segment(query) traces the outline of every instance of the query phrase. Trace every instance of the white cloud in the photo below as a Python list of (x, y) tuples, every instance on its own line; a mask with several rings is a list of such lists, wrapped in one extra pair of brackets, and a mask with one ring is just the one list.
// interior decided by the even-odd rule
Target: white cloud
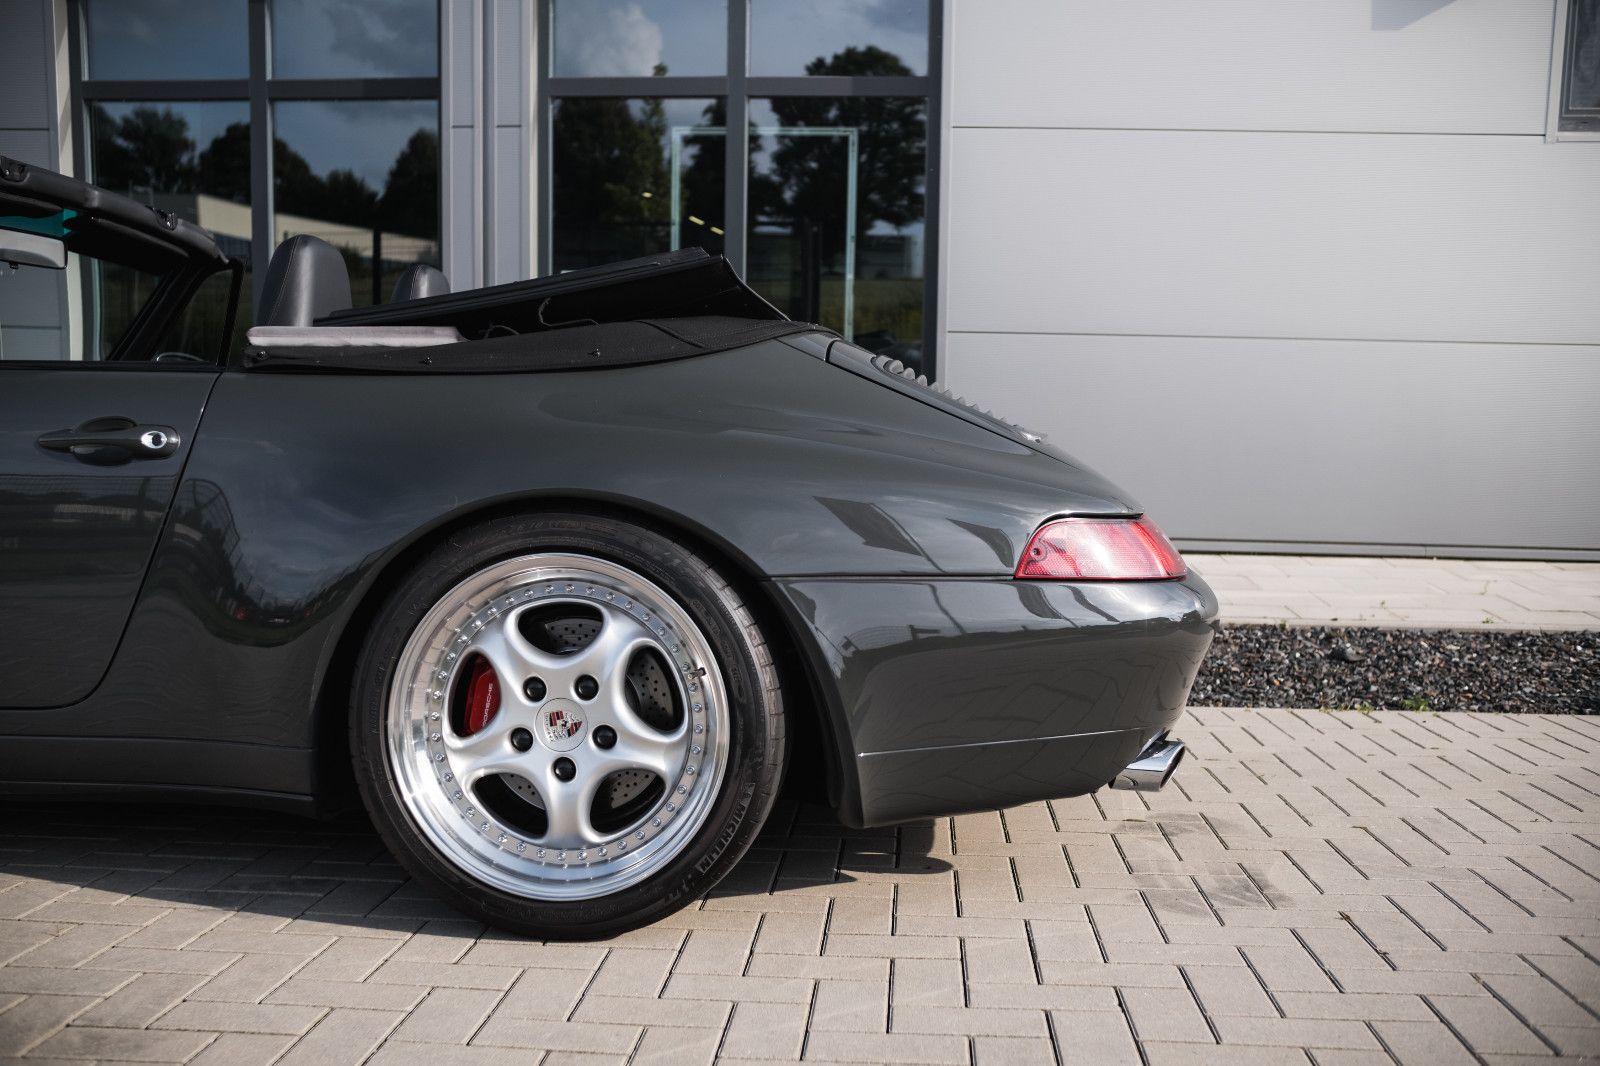
[(650, 76), (663, 55), (663, 30), (634, 0), (623, 2), (599, 2), (559, 5), (557, 9), (557, 74), (573, 76)]

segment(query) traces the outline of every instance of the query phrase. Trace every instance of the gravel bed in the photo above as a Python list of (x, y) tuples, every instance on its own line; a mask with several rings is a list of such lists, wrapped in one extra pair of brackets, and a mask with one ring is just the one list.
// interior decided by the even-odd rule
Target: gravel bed
[(1192, 706), (1270, 706), (1304, 708), (1495, 711), (1600, 714), (1600, 632), (1518, 632), (1229, 625), (1214, 640), (1189, 698)]

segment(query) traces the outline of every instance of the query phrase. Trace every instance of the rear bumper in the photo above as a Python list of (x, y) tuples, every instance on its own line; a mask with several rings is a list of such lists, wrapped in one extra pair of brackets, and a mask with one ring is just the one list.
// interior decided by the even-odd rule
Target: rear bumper
[(1214, 631), (1218, 601), (1194, 574), (1180, 581), (1121, 583), (1028, 582), (1004, 578), (789, 580), (776, 582), (795, 628), (805, 633), (812, 667), (830, 714), (840, 765), (840, 816), (849, 824), (872, 825), (1082, 794), (1108, 784), (1177, 720)]

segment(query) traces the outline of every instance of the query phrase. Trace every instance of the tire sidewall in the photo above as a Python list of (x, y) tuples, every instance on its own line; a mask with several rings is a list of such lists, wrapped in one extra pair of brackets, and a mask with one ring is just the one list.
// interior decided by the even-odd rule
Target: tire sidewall
[[(722, 878), (748, 849), (771, 806), (783, 762), (781, 713), (770, 660), (758, 635), (746, 634), (749, 615), (721, 575), (686, 547), (660, 533), (619, 519), (578, 513), (507, 516), (452, 534), (418, 563), (389, 594), (374, 620), (356, 667), (351, 710), (351, 754), (362, 799), (382, 838), (407, 870), (461, 910), (505, 928), (548, 937), (589, 938), (645, 924), (692, 901)], [(471, 574), (505, 559), (544, 552), (592, 555), (636, 571), (676, 600), (698, 624), (717, 658), (727, 695), (729, 747), (721, 786), (702, 826), (677, 854), (646, 880), (605, 896), (582, 900), (536, 900), (505, 892), (462, 873), (431, 844), (402, 801), (386, 743), (389, 688), (402, 649), (428, 610)]]

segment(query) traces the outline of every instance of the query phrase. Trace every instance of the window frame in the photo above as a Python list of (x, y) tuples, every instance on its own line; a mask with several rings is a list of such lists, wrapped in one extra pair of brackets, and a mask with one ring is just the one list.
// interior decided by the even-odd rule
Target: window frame
[(939, 366), (938, 327), (940, 184), (943, 119), (944, 12), (946, 0), (928, 0), (928, 74), (916, 76), (761, 76), (749, 74), (750, 0), (727, 0), (727, 70), (724, 75), (606, 76), (554, 76), (554, 5), (563, 0), (536, 0), (535, 161), (537, 168), (537, 274), (549, 274), (553, 263), (553, 171), (552, 114), (556, 100), (577, 97), (638, 98), (723, 98), (728, 140), (724, 186), (724, 255), (743, 277), (747, 263), (748, 213), (747, 161), (750, 101), (755, 98), (788, 97), (912, 97), (924, 100), (927, 128), (924, 182), (923, 311), (922, 362), (930, 379), (936, 377)]
[(1556, 0), (1552, 39), (1551, 64), (1551, 80), (1549, 89), (1546, 139), (1552, 141), (1600, 141), (1600, 109), (1571, 110), (1566, 107), (1572, 53), (1576, 46), (1576, 26), (1577, 12), (1572, 0)]
[[(88, 106), (93, 103), (180, 103), (247, 102), (250, 125), (251, 217), (250, 263), (253, 306), (259, 306), (273, 247), (275, 207), (273, 200), (273, 104), (284, 101), (354, 102), (384, 100), (432, 100), (443, 144), (440, 75), (345, 78), (274, 77), (271, 73), (271, 0), (234, 0), (247, 5), (248, 71), (245, 78), (178, 80), (87, 79), (87, 41), (85, 0), (66, 0), (70, 71), (73, 149), (80, 175), (92, 174), (91, 139), (88, 133)], [(435, 0), (435, 12), (439, 70), (443, 63), (443, 0)], [(442, 155), (438, 187), (441, 249), (445, 240)]]

